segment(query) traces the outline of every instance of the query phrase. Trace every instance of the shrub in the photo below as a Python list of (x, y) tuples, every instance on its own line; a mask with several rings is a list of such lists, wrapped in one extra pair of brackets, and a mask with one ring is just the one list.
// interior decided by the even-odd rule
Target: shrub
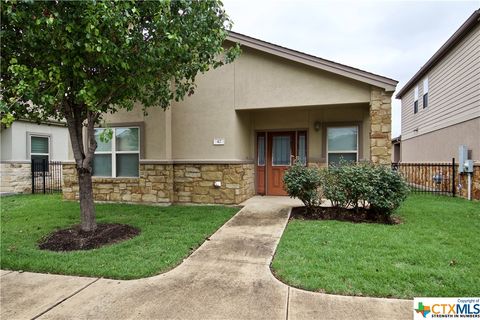
[(406, 197), (408, 190), (407, 185), (398, 173), (392, 170), (388, 166), (375, 165), (368, 163), (350, 164), (342, 161), (338, 166), (332, 166), (321, 170), (321, 176), (323, 196), (331, 201), (332, 205), (336, 207), (351, 208), (358, 210), (359, 206), (370, 209), (373, 213), (388, 216), (397, 208)]
[(389, 215), (395, 211), (407, 197), (409, 189), (406, 183), (398, 172), (391, 170), (391, 168), (387, 166), (372, 166), (372, 169), (370, 173), (369, 178), (372, 187), (366, 197), (366, 201), (370, 204), (370, 209), (378, 214), (382, 214)]
[(292, 167), (285, 172), (284, 181), (285, 188), (290, 197), (295, 197), (301, 200), (306, 207), (307, 213), (312, 214), (314, 211), (316, 206), (320, 205), (321, 201), (319, 194), (319, 188), (321, 184), (321, 178), (318, 169), (306, 167), (296, 160)]

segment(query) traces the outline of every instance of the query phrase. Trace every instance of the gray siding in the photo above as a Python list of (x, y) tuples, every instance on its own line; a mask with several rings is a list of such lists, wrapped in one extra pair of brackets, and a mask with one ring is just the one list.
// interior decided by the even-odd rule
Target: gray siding
[[(480, 24), (478, 24), (460, 43), (428, 72), (429, 90), (429, 104), (427, 108), (423, 109), (423, 79), (418, 82), (419, 94), (418, 113), (414, 114), (413, 102), (415, 86), (402, 97), (402, 140), (404, 141), (420, 135), (480, 117)], [(480, 127), (475, 134), (480, 135)], [(418, 132), (413, 131), (418, 128)]]

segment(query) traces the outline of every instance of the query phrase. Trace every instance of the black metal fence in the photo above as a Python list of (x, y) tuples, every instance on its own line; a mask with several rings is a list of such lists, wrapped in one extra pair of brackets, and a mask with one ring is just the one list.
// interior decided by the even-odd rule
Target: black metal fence
[(427, 193), (449, 195), (455, 197), (456, 193), (456, 183), (455, 179), (456, 173), (456, 168), (455, 159), (453, 158), (451, 163), (392, 163), (392, 169), (398, 171), (404, 178), (409, 185), (412, 192), (419, 193)]
[(62, 165), (60, 161), (51, 161), (49, 162), (45, 159), (32, 159), (31, 168), (31, 182), (32, 186), (31, 187), (32, 193), (45, 193), (62, 192)]

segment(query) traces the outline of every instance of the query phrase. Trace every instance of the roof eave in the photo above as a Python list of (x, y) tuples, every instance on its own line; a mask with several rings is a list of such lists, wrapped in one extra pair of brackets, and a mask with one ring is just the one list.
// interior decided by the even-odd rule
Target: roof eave
[(238, 43), (241, 45), (280, 57), (297, 62), (330, 72), (384, 89), (389, 92), (395, 91), (398, 81), (348, 66), (324, 59), (280, 46), (234, 32), (230, 32), (227, 40)]

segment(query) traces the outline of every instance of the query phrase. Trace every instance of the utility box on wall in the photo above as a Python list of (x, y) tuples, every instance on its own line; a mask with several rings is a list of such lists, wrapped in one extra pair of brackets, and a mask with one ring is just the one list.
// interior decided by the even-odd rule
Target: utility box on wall
[[(461, 173), (468, 172), (466, 171), (465, 170), (465, 164), (468, 159), (468, 149), (467, 145), (460, 145), (459, 148), (459, 167), (458, 172)], [(473, 162), (472, 164), (472, 173), (473, 171)]]
[(464, 171), (462, 172), (467, 173), (473, 173), (474, 167), (474, 161), (472, 160), (466, 160), (464, 163), (464, 169), (463, 167)]

